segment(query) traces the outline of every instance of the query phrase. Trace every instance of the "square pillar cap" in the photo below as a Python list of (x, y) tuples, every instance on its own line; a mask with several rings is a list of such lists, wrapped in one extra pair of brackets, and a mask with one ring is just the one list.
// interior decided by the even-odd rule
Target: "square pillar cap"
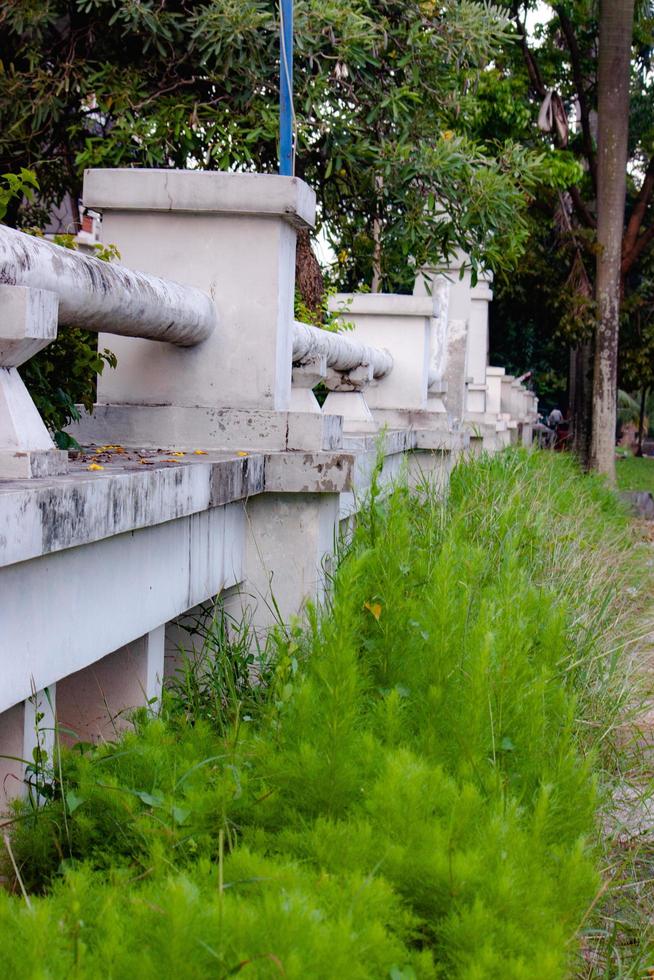
[(349, 314), (403, 317), (433, 317), (433, 297), (399, 294), (368, 293), (358, 294), (337, 294), (329, 299), (329, 311), (340, 313), (346, 321)]
[(313, 227), (315, 218), (316, 193), (300, 178), (265, 174), (191, 170), (176, 170), (125, 168), (98, 168), (84, 171), (83, 204), (96, 210), (173, 212), (223, 214), (280, 218), (297, 228)]

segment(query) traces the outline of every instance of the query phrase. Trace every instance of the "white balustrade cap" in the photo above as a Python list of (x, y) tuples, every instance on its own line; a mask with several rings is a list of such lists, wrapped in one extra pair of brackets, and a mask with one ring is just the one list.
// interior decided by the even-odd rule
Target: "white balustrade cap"
[(357, 315), (368, 315), (401, 317), (406, 316), (433, 317), (433, 298), (428, 296), (375, 293), (363, 293), (359, 294), (337, 294), (329, 299), (329, 310), (342, 314), (342, 319), (347, 320), (348, 314)]
[(276, 175), (192, 170), (171, 170), (124, 168), (117, 169), (102, 168), (84, 171), (83, 205), (100, 211), (109, 210), (203, 213), (280, 217), (297, 227), (312, 227), (315, 220), (315, 192), (299, 178)]

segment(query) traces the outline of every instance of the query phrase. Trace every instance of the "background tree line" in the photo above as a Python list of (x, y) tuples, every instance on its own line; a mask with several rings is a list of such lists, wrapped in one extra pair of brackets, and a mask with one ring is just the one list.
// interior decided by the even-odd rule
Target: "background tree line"
[[(572, 350), (579, 450), (589, 450), (589, 376), (596, 316), (598, 79), (599, 5), (593, 0), (549, 4), (551, 19), (532, 32), (526, 30), (526, 16), (537, 9), (536, 0), (500, 0), (494, 7), (467, 0), (295, 0), (295, 110), (297, 130), (297, 173), (317, 189), (319, 226), (337, 256), (328, 278), (337, 287), (410, 291), (417, 265), (444, 260), (459, 246), (470, 254), (474, 270), (484, 263), (496, 273), (495, 350), (511, 347), (510, 367), (536, 370), (539, 383), (553, 395), (567, 373), (568, 349)], [(35, 171), (41, 190), (31, 204), (14, 200), (5, 219), (13, 224), (40, 225), (66, 194), (78, 201), (85, 166), (134, 166), (277, 170), (278, 8), (271, 0), (16, 0), (0, 5), (0, 172)], [(621, 371), (630, 389), (651, 383), (651, 330), (654, 161), (650, 67), (652, 27), (648, 4), (637, 5), (630, 64), (629, 173), (621, 274), (623, 330)], [(544, 100), (552, 90), (553, 128), (547, 133), (536, 124)]]

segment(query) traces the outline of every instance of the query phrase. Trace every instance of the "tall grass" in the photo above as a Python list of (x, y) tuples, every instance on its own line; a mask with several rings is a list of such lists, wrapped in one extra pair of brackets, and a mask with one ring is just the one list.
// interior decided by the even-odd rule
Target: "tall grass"
[(309, 611), (306, 626), (277, 636), (274, 663), (267, 685), (252, 696), (243, 673), (242, 636), (232, 676), (225, 633), (220, 632), (214, 669), (196, 676), (190, 666), (170, 693), (161, 718), (135, 717), (136, 732), (92, 751), (66, 752), (54, 799), (41, 809), (17, 812), (11, 843), (24, 885), (35, 895), (29, 908), (16, 896), (0, 899), (0, 934), (7, 972), (13, 976), (233, 976), (343, 977), (556, 978), (572, 975), (579, 965), (581, 938), (602, 892), (597, 814), (608, 803), (615, 764), (614, 736), (628, 698), (621, 652), (639, 570), (626, 518), (611, 492), (558, 455), (513, 451), (457, 466), (446, 502), (424, 487), (415, 495), (400, 485), (387, 495), (374, 494), (340, 560), (326, 609)]

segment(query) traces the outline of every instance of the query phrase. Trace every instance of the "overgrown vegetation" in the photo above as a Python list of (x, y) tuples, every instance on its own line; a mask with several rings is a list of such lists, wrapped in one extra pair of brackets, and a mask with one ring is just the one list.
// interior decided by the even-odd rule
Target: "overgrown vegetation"
[[(281, 630), (256, 664), (241, 632), (232, 642), (220, 615), (206, 635), (211, 662), (189, 661), (169, 692), (159, 719), (137, 714), (134, 731), (113, 744), (62, 751), (52, 773), (54, 798), (39, 809), (22, 808), (12, 825), (11, 846), (28, 897), (0, 895), (0, 929), (5, 970), (10, 977), (225, 977), (247, 972), (256, 977), (555, 978), (572, 975), (592, 948), (599, 976), (628, 976), (611, 970), (612, 947), (602, 947), (594, 917), (604, 901), (597, 816), (610, 804), (616, 767), (612, 734), (625, 709), (626, 687), (618, 649), (638, 571), (627, 521), (613, 495), (562, 455), (511, 452), (458, 465), (445, 503), (424, 487), (415, 495), (400, 487), (385, 496), (376, 487), (334, 575), (329, 608), (310, 611), (307, 625)], [(645, 933), (638, 951), (640, 968), (649, 965)], [(256, 687), (248, 678), (263, 671), (267, 683)]]
[(639, 458), (625, 452), (616, 461), (616, 472), (618, 488), (625, 491), (648, 491), (654, 494), (654, 458), (645, 456)]

